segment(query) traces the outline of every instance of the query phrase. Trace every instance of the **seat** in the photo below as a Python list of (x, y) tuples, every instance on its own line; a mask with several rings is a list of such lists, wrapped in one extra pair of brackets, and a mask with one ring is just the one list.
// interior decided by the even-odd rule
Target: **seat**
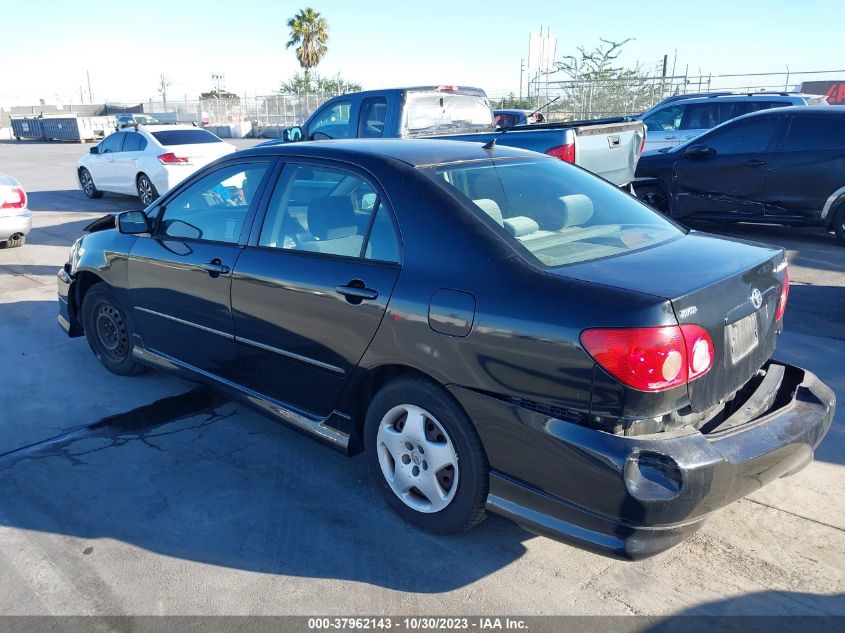
[(308, 230), (315, 239), (303, 242), (298, 246), (298, 250), (356, 257), (360, 255), (364, 237), (358, 233), (358, 226), (351, 200), (348, 196), (327, 196), (312, 200), (308, 206), (307, 214)]
[(499, 226), (504, 226), (503, 216), (499, 205), (494, 200), (483, 198), (474, 200), (472, 201), (477, 206), (495, 221)]

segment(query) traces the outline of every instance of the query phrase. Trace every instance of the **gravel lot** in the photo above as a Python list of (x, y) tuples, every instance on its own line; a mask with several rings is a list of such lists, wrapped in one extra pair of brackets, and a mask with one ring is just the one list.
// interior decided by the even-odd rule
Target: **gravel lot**
[(836, 390), (841, 408), (815, 462), (801, 473), (775, 483), (715, 515), (693, 539), (653, 559), (637, 563), (618, 562), (528, 533), (511, 523), (493, 516), (467, 535), (444, 539), (415, 531), (390, 512), (370, 484), (363, 457), (347, 459), (250, 410), (189, 383), (153, 371), (135, 379), (112, 376), (96, 362), (84, 339), (68, 339), (56, 323), (56, 271), (85, 224), (104, 213), (138, 207), (136, 199), (111, 194), (91, 202), (76, 187), (74, 164), (87, 145), (0, 142), (0, 171), (15, 175), (29, 192), (35, 227), (24, 248), (0, 250), (0, 587), (0, 613), (7, 614), (673, 614), (845, 614), (845, 289), (845, 249), (829, 234), (778, 227), (700, 225), (696, 227), (787, 247), (792, 285), (784, 332), (776, 356), (811, 369)]

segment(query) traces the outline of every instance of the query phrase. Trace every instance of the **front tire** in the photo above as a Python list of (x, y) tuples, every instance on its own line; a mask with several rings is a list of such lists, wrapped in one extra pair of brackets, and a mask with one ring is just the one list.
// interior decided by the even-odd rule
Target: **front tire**
[(139, 200), (144, 207), (149, 206), (159, 195), (154, 185), (146, 174), (141, 173), (137, 179), (137, 188)]
[(377, 485), (391, 508), (409, 523), (435, 534), (451, 534), (463, 532), (475, 526), (485, 517), (485, 503), (489, 487), (489, 466), (479, 438), (470, 420), (451, 395), (433, 382), (420, 377), (400, 377), (383, 386), (373, 399), (367, 411), (364, 433), (368, 465)]
[(90, 173), (86, 168), (81, 168), (79, 172), (79, 178), (83, 191), (89, 199), (98, 199), (102, 197), (103, 192), (97, 189)]
[(664, 189), (660, 185), (652, 184), (635, 187), (636, 194), (639, 199), (664, 215), (670, 215), (670, 205)]
[(127, 376), (140, 374), (145, 368), (133, 360), (132, 351), (134, 346), (131, 326), (112, 289), (104, 283), (98, 283), (89, 289), (83, 298), (81, 314), (85, 336), (95, 356), (110, 371), (118, 375)]
[(831, 227), (836, 236), (839, 240), (840, 245), (845, 246), (845, 201), (839, 205), (839, 206), (834, 214)]

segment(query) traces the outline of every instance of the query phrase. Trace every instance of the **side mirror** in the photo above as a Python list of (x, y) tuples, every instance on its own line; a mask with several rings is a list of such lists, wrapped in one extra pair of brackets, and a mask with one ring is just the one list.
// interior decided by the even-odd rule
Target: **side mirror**
[(704, 145), (694, 144), (685, 149), (683, 155), (685, 158), (696, 159), (702, 159), (713, 155), (717, 152), (711, 148)]
[(142, 211), (127, 211), (119, 214), (117, 217), (116, 225), (119, 232), (125, 234), (141, 234), (150, 232), (149, 219)]
[(301, 141), (303, 135), (302, 128), (298, 126), (294, 127), (283, 129), (282, 137), (285, 142), (294, 142)]
[(99, 151), (98, 146), (94, 146), (90, 148), (90, 154), (97, 155), (99, 154)]

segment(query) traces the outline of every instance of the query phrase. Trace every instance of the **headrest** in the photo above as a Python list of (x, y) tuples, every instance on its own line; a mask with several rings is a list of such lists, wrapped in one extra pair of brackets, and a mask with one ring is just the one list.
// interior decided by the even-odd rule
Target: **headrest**
[(514, 237), (520, 237), (539, 231), (539, 224), (531, 218), (524, 216), (516, 216), (504, 220), (504, 226), (508, 233)]
[(358, 234), (358, 228), (351, 200), (346, 196), (328, 196), (314, 199), (309, 203), (307, 212), (308, 230), (317, 238), (321, 240), (336, 239)]
[(474, 204), (477, 206), (501, 226), (503, 226), (503, 218), (501, 210), (498, 204), (494, 200), (485, 198), (473, 200)]
[(586, 195), (580, 193), (559, 197), (564, 206), (564, 218), (563, 228), (583, 225), (591, 219), (593, 214), (593, 205), (592, 200)]

